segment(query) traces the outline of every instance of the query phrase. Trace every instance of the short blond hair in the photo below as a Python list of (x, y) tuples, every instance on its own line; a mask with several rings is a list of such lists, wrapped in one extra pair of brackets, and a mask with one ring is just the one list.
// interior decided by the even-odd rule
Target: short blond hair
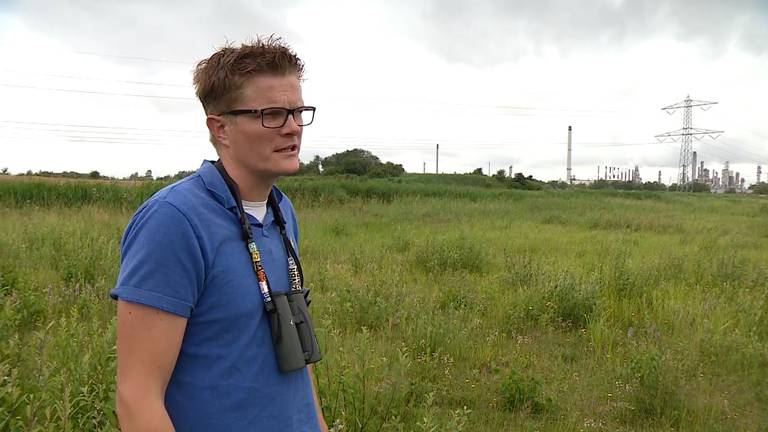
[(193, 77), (196, 94), (202, 105), (206, 115), (219, 114), (231, 108), (239, 101), (245, 82), (250, 78), (260, 75), (295, 75), (300, 81), (303, 77), (304, 64), (293, 51), (281, 38), (272, 35), (267, 37), (259, 37), (254, 40), (236, 47), (229, 44), (222, 47), (208, 58), (200, 61), (196, 66)]

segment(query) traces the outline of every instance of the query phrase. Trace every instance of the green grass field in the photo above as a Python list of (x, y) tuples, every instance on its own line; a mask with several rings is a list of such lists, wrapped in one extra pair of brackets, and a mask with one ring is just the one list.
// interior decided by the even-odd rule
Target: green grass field
[[(589, 191), (514, 191), (474, 178), (470, 184), (455, 176), (408, 176), (401, 179), (287, 178), (280, 185), (292, 197), (300, 218), (302, 263), (313, 294), (312, 312), (325, 358), (315, 369), (326, 420), (340, 431), (768, 431), (768, 200), (759, 197), (643, 192)], [(136, 206), (160, 186), (155, 183), (0, 181), (0, 431), (114, 431), (114, 303), (106, 297), (117, 276), (120, 234)]]

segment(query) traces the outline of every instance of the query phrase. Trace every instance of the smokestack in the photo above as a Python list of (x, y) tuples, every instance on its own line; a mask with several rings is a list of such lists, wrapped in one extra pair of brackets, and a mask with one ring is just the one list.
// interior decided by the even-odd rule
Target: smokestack
[(691, 165), (692, 173), (691, 181), (696, 183), (697, 179), (696, 171), (697, 169), (697, 152), (695, 151), (693, 152), (692, 153), (692, 161)]
[(567, 180), (569, 184), (572, 184), (572, 155), (571, 157), (572, 151), (572, 127), (568, 125), (568, 137), (567, 160)]

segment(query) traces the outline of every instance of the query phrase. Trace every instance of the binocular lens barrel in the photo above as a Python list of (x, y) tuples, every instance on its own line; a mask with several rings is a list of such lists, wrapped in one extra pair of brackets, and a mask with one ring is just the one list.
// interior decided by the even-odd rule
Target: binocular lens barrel
[(300, 369), (311, 363), (321, 360), (321, 355), (302, 290), (286, 293), (274, 293), (272, 298), (275, 305), (275, 310), (269, 314), (273, 343), (275, 350), (279, 369), (283, 372), (288, 372)]

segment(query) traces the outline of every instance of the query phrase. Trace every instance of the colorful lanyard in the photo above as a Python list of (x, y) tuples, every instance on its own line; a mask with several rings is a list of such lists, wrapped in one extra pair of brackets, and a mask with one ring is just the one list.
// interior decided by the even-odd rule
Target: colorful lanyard
[[(220, 160), (214, 164), (224, 180), (237, 205), (243, 236), (252, 260), (254, 270), (257, 277), (260, 292), (264, 301), (265, 309), (269, 312), (276, 311), (272, 299), (272, 291), (265, 271), (261, 261), (261, 257), (256, 243), (253, 238), (250, 223), (243, 208), (238, 189), (236, 184), (228, 174)], [(285, 222), (273, 191), (269, 191), (268, 204), (272, 210), (276, 222), (277, 222), (287, 257), (288, 278), (292, 292), (301, 292), (303, 284), (303, 274), (298, 256), (292, 243), (286, 233)]]

